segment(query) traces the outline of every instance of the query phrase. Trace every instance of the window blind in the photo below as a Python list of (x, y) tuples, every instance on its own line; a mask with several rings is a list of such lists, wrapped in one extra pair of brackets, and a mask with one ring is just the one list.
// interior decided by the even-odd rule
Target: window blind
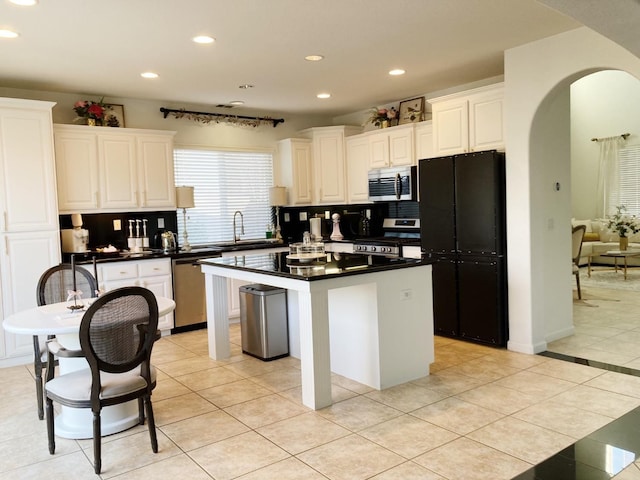
[(613, 205), (623, 205), (627, 208), (626, 213), (633, 215), (640, 216), (640, 145), (633, 145), (618, 149), (619, 175), (617, 198), (618, 203)]
[[(243, 239), (264, 238), (267, 225), (272, 223), (272, 211), (269, 200), (269, 189), (273, 184), (272, 153), (205, 150), (206, 149), (174, 149), (175, 185), (193, 186), (195, 207), (187, 210), (187, 227), (189, 242), (193, 245), (202, 245), (214, 242), (233, 240), (233, 220), (234, 212), (239, 211), (243, 214), (244, 232)], [(183, 231), (182, 212), (178, 211), (178, 226), (179, 238), (182, 238)], [(237, 234), (240, 235), (241, 216), (237, 215)]]

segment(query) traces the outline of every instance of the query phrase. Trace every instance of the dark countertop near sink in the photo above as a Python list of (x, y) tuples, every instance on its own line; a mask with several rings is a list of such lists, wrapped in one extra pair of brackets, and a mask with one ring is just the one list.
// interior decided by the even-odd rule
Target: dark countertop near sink
[[(237, 243), (229, 242), (224, 242), (203, 246), (193, 247), (191, 251), (175, 251), (165, 252), (160, 249), (154, 249), (146, 250), (141, 253), (136, 253), (124, 251), (115, 253), (103, 253), (97, 252), (75, 253), (75, 263), (82, 264), (92, 263), (94, 255), (96, 258), (96, 263), (104, 263), (117, 261), (140, 260), (164, 258), (177, 259), (182, 259), (206, 257), (219, 257), (224, 252), (266, 249), (271, 248), (286, 247), (285, 244), (264, 240), (266, 241), (241, 241)], [(63, 253), (62, 258), (63, 262), (70, 262), (71, 257), (71, 253)]]

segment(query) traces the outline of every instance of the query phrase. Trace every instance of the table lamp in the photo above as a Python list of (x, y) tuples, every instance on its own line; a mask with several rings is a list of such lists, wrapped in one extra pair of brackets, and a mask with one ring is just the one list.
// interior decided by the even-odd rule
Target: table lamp
[(269, 196), (270, 194), (270, 205), (275, 207), (276, 211), (276, 239), (278, 242), (282, 242), (281, 230), (280, 226), (279, 213), (279, 207), (286, 205), (287, 202), (286, 187), (280, 186), (274, 186), (270, 188)]
[(189, 243), (186, 222), (186, 208), (194, 208), (194, 187), (190, 186), (178, 186), (176, 189), (176, 202), (177, 208), (183, 208), (183, 242), (181, 250), (188, 252), (191, 251), (191, 246)]

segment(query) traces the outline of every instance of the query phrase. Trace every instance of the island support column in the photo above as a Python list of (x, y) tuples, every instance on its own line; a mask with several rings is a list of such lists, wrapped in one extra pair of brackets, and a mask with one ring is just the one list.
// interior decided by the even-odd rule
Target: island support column
[(300, 343), (302, 386), (302, 403), (306, 406), (315, 410), (323, 408), (332, 404), (331, 386), (328, 293), (324, 288), (316, 290), (312, 288), (317, 284), (311, 284), (312, 289), (305, 291), (298, 291), (298, 303), (300, 323)]
[(205, 274), (206, 299), (209, 355), (212, 359), (223, 360), (230, 358), (230, 350), (229, 327), (227, 298), (227, 278), (209, 274)]

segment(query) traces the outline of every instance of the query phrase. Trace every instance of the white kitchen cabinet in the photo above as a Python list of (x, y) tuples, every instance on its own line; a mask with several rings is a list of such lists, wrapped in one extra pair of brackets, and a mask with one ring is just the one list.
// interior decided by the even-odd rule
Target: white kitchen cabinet
[(299, 132), (312, 140), (314, 173), (313, 180), (315, 199), (314, 203), (327, 204), (337, 204), (346, 202), (345, 138), (361, 132), (361, 127), (345, 126), (315, 127)]
[[(0, 98), (0, 215), (0, 274), (2, 318), (37, 305), (36, 296), (37, 283), (43, 271), (60, 262), (60, 245), (58, 223), (51, 110), (55, 104), (50, 102), (4, 98)], [(33, 357), (32, 337), (21, 335), (17, 336), (0, 329), (0, 358)]]
[(85, 131), (60, 131), (56, 125), (55, 136), (55, 144), (58, 198), (59, 208), (64, 211), (76, 212), (93, 210), (99, 208), (98, 195), (99, 190), (98, 179), (98, 151), (95, 136)]
[[(250, 282), (229, 278), (227, 280), (227, 292), (228, 318), (236, 318), (240, 316), (239, 289), (242, 286), (251, 283)], [(252, 250), (228, 251), (221, 253), (221, 257), (236, 257), (238, 264), (244, 264), (246, 256), (282, 252), (289, 252), (289, 247), (282, 245), (271, 248)]]
[[(165, 258), (134, 261), (117, 261), (98, 264), (99, 289), (104, 292), (127, 286), (139, 286), (149, 289), (156, 295), (173, 299), (171, 259)], [(173, 311), (171, 313), (159, 318), (158, 329), (163, 330), (170, 330), (174, 327)]]
[(368, 172), (370, 168), (370, 145), (367, 136), (357, 135), (346, 139), (347, 186), (348, 203), (360, 203), (368, 201)]
[(426, 158), (432, 158), (435, 156), (434, 151), (433, 129), (432, 120), (421, 122), (415, 126), (415, 141), (416, 159), (418, 160)]
[(382, 129), (369, 133), (370, 155), (370, 168), (382, 168), (394, 166), (415, 165), (414, 142), (414, 124), (408, 124), (400, 126)]
[(278, 142), (278, 157), (275, 163), (274, 174), (277, 185), (288, 187), (288, 200), (287, 204), (292, 206), (299, 205), (309, 205), (313, 203), (313, 180), (312, 157), (312, 142), (308, 139), (289, 138)]
[(159, 209), (176, 205), (175, 194), (175, 187), (173, 149), (173, 134), (169, 139), (164, 135), (155, 134), (151, 135), (140, 134), (136, 136), (138, 175), (138, 187), (140, 192), (139, 203), (140, 207)]
[(99, 193), (100, 206), (105, 209), (112, 210), (126, 209), (127, 210), (135, 209), (139, 206), (138, 195), (139, 197), (135, 150), (135, 137), (105, 134), (98, 134), (96, 137), (98, 145), (99, 181), (100, 188)]
[(230, 319), (240, 317), (240, 310), (239, 289), (241, 286), (249, 284), (251, 282), (236, 279), (228, 278), (227, 281), (228, 309), (228, 315)]
[(101, 211), (139, 211), (175, 208), (175, 184), (173, 168), (173, 137), (176, 132), (72, 125), (55, 125), (56, 166), (58, 182), (58, 200), (60, 213), (83, 213)]
[(433, 120), (434, 150), (435, 155), (448, 155), (493, 149), (504, 150), (503, 93), (503, 84), (501, 83), (428, 100), (432, 104)]
[[(3, 314), (8, 315), (37, 306), (36, 287), (39, 279), (43, 272), (60, 262), (60, 250), (59, 235), (57, 231), (40, 231), (38, 232), (23, 232), (0, 235), (2, 242), (2, 246), (0, 250), (0, 267), (2, 278)], [(31, 336), (23, 335), (16, 335), (5, 332), (5, 355), (9, 357), (28, 356), (33, 358), (33, 342)]]
[(58, 218), (55, 183), (55, 174), (51, 114), (53, 103), (0, 98), (0, 198), (0, 212), (2, 212), (2, 232), (58, 230)]

